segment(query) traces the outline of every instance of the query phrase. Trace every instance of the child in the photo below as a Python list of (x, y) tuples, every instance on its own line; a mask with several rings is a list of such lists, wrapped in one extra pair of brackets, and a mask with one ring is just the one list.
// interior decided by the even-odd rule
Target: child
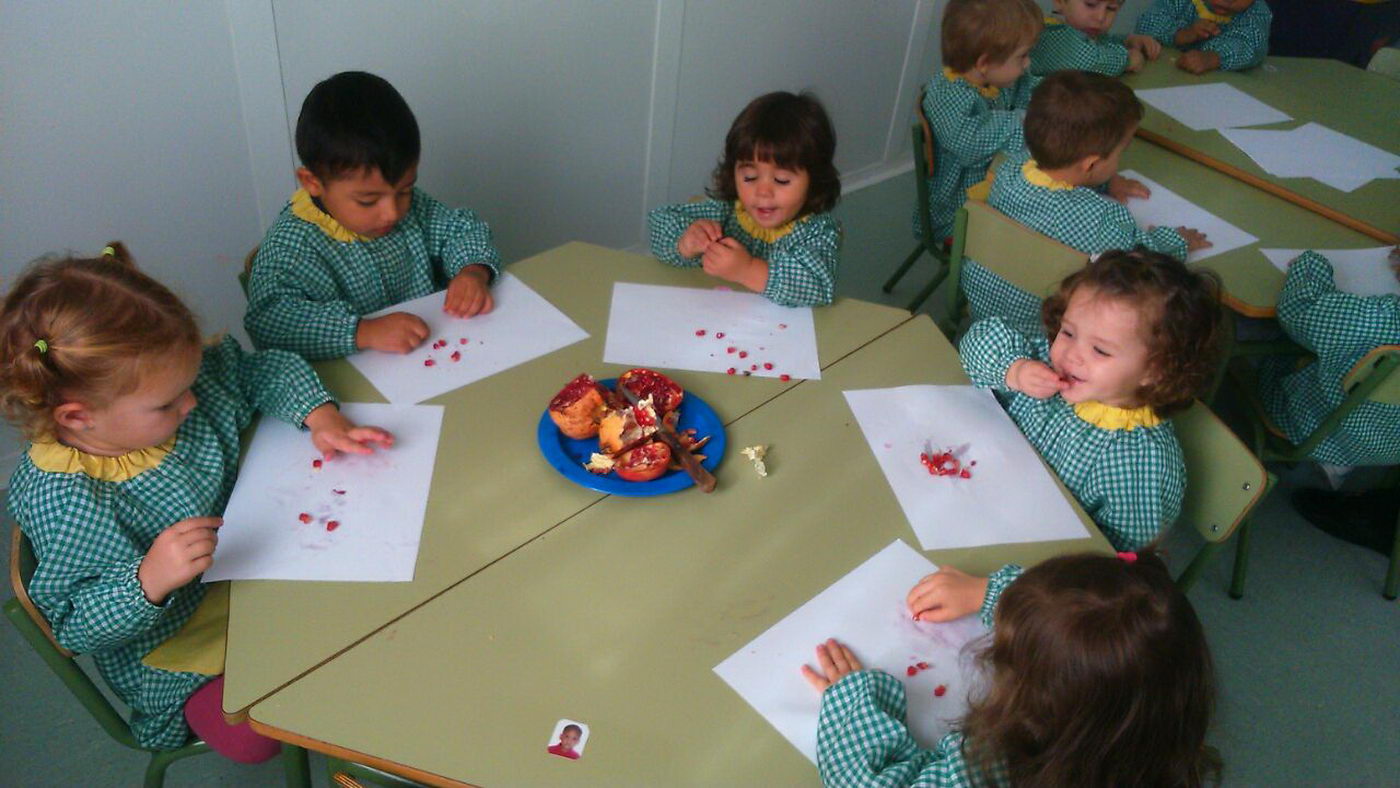
[(573, 724), (567, 724), (561, 732), (558, 744), (547, 747), (547, 751), (551, 754), (571, 759), (578, 759), (581, 755), (573, 748), (578, 744), (582, 733), (580, 726)]
[(342, 357), (366, 349), (406, 354), (427, 339), (428, 328), (420, 318), (403, 311), (369, 319), (361, 316), (447, 287), (444, 311), (459, 318), (491, 311), (490, 284), (500, 272), (499, 255), (490, 240), (490, 228), (470, 210), (448, 208), (415, 187), (420, 148), (417, 120), (399, 93), (384, 79), (364, 72), (343, 72), (316, 85), (304, 101), (296, 130), (296, 149), (303, 166), (295, 171), (301, 186), (262, 241), (252, 265), (245, 326), (257, 347), (292, 350), (312, 360)]
[[(1360, 296), (1337, 290), (1330, 261), (1311, 250), (1291, 261), (1277, 307), (1278, 321), (1289, 337), (1316, 355), (1315, 359), (1299, 369), (1289, 360), (1264, 364), (1260, 371), (1261, 396), (1271, 421), (1291, 443), (1300, 444), (1347, 396), (1341, 383), (1356, 363), (1377, 346), (1400, 344), (1400, 297), (1393, 295)], [(1400, 463), (1400, 406), (1365, 401), (1352, 411), (1310, 455), (1315, 461), (1337, 465), (1392, 465)]]
[(242, 432), (258, 410), (310, 429), (312, 444), (328, 458), (338, 452), (369, 453), (369, 443), (391, 444), (391, 435), (377, 428), (353, 426), (340, 412), (305, 360), (283, 351), (246, 354), (231, 337), (204, 348), (192, 314), (168, 289), (135, 269), (122, 245), (115, 243), (98, 259), (54, 260), (38, 264), (23, 275), (6, 297), (0, 319), (0, 408), (32, 441), (9, 483), (9, 509), (33, 545), (38, 563), (27, 591), (63, 648), (92, 655), (101, 675), (131, 710), (130, 724), (140, 748), (171, 749), (185, 744), (191, 730), (235, 761), (254, 762), (276, 755), (278, 745), (243, 726), (227, 726), (221, 713), (221, 678), (189, 672), (168, 672), (144, 665), (141, 658), (180, 629), (205, 595), (199, 576), (211, 563), (222, 512), (235, 481)]
[[(1128, 198), (1150, 196), (1143, 184), (1117, 175), (1120, 158), (1131, 141), (1144, 110), (1132, 90), (1113, 78), (1081, 71), (1060, 71), (1046, 77), (1034, 93), (1026, 118), (1025, 132), (1030, 158), (1012, 156), (997, 169), (987, 204), (1032, 229), (1092, 256), (1109, 249), (1130, 249), (1141, 246), (1184, 260), (1188, 251), (1210, 245), (1195, 229), (1161, 227), (1143, 231), (1123, 204)], [(974, 320), (1001, 315), (1020, 322), (1035, 322), (1040, 317), (1039, 297), (1020, 290), (969, 258), (961, 281)]]
[(980, 610), (983, 622), (993, 629), (990, 643), (977, 657), (991, 686), (983, 697), (974, 699), (957, 729), (943, 737), (933, 750), (921, 750), (905, 726), (905, 689), (898, 679), (878, 671), (864, 670), (848, 648), (832, 640), (816, 648), (821, 672), (802, 666), (808, 681), (823, 693), (817, 741), (817, 760), (823, 783), (832, 786), (1107, 785), (1198, 786), (1219, 774), (1219, 757), (1204, 743), (1214, 704), (1214, 670), (1203, 630), (1185, 594), (1178, 589), (1158, 555), (1148, 552), (1105, 556), (1086, 554), (1055, 557), (1025, 572), (1010, 564), (987, 578), (974, 578), (948, 566), (925, 578), (910, 593), (907, 606), (917, 619), (943, 622)]
[(1200, 74), (1217, 69), (1236, 71), (1251, 68), (1262, 63), (1267, 54), (1272, 14), (1264, 0), (1154, 0), (1153, 4), (1137, 21), (1134, 32), (1152, 37), (1163, 45), (1174, 46), (1184, 51), (1177, 60), (1178, 67), (1192, 74)]
[[(921, 109), (933, 133), (935, 152), (929, 184), (929, 222), (935, 238), (944, 239), (952, 233), (955, 214), (966, 200), (968, 188), (984, 179), (993, 156), (1000, 151), (1017, 152), (1024, 148), (1023, 115), (1038, 79), (1023, 74), (1029, 52), (1041, 30), (1043, 15), (1030, 0), (950, 0), (944, 11), (941, 33), (943, 70), (924, 86)], [(913, 223), (915, 237), (921, 237), (920, 219), (916, 212)]]
[(706, 273), (743, 286), (785, 307), (827, 305), (834, 299), (841, 231), (840, 223), (829, 213), (840, 198), (840, 181), (833, 159), (836, 141), (832, 125), (821, 103), (809, 94), (774, 92), (755, 98), (734, 121), (726, 137), (723, 158), (713, 172), (710, 200), (657, 207), (647, 216), (652, 254), (663, 262), (680, 267), (701, 266)]
[(1182, 451), (1168, 416), (1189, 406), (1212, 378), (1221, 316), (1217, 281), (1164, 255), (1144, 250), (1128, 252), (1113, 250), (1065, 279), (1043, 306), (1044, 333), (998, 317), (974, 323), (959, 346), (964, 366), (974, 385), (998, 391), (1013, 420), (1117, 550), (1133, 550), (1153, 541), (1180, 513), (1186, 477)]
[(1120, 0), (1054, 0), (1053, 7), (1062, 20), (1046, 18), (1046, 27), (1031, 53), (1031, 73), (1042, 76), (1059, 70), (1070, 69), (1091, 71), (1109, 76), (1118, 76), (1126, 72), (1138, 72), (1146, 61), (1156, 60), (1161, 50), (1161, 44), (1147, 35), (1113, 36), (1108, 33), (1121, 5)]

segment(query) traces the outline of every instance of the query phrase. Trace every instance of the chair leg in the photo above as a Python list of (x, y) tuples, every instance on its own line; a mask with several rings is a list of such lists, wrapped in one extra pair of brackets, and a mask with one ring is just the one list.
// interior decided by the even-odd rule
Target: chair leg
[(1222, 543), (1207, 543), (1201, 548), (1188, 566), (1177, 579), (1177, 586), (1184, 593), (1189, 592), (1206, 566), (1213, 560), (1215, 555), (1224, 547)]
[(162, 752), (157, 752), (152, 754), (146, 769), (144, 781), (144, 788), (161, 788), (164, 783), (164, 779), (167, 768), (176, 759), (168, 757), (168, 753)]
[(311, 784), (308, 755), (307, 751), (300, 747), (284, 742), (281, 746), (281, 758), (284, 769), (285, 783), (290, 788), (310, 788)]
[(1231, 583), (1229, 590), (1229, 596), (1234, 599), (1242, 598), (1247, 571), (1248, 553), (1251, 529), (1251, 519), (1247, 518), (1238, 528), (1235, 560)]
[(1392, 547), (1389, 566), (1385, 582), (1383, 593), (1384, 598), (1388, 600), (1397, 600), (1397, 587), (1400, 583), (1400, 516), (1398, 516), (1395, 539)]
[(908, 256), (904, 260), (882, 287), (883, 292), (890, 293), (894, 287), (913, 265), (924, 251), (924, 245), (921, 241)]
[(910, 303), (907, 309), (911, 312), (916, 311), (933, 293), (942, 282), (947, 278), (948, 272), (948, 268), (944, 265), (936, 274), (932, 279), (915, 297)]

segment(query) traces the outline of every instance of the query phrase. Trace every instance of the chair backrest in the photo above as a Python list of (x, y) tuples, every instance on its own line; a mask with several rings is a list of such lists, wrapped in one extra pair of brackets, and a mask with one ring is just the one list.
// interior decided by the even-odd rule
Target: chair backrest
[(911, 128), (912, 147), (915, 170), (916, 202), (920, 234), (926, 247), (932, 250), (941, 248), (941, 240), (934, 238), (929, 216), (930, 208), (930, 192), (928, 183), (933, 174), (935, 165), (935, 147), (932, 129), (922, 111), (923, 91), (921, 90), (915, 101), (914, 113), (917, 119)]
[(1400, 345), (1383, 345), (1374, 349), (1360, 359), (1342, 380), (1343, 390), (1352, 395), (1362, 396), (1369, 401), (1400, 406), (1400, 373), (1394, 372), (1400, 365)]
[(30, 600), (27, 589), (37, 564), (31, 545), (18, 526), (13, 525), (10, 559), (10, 578), (15, 597), (3, 605), (6, 616), (45, 663), (112, 738), (127, 747), (141, 750), (127, 722), (74, 659), (72, 653), (60, 646), (54, 638), (50, 625)]
[(243, 263), (243, 267), (238, 276), (238, 280), (246, 299), (248, 292), (248, 287), (254, 260), (261, 246), (256, 244), (245, 257)]
[(1189, 522), (1208, 543), (1220, 543), (1228, 539), (1266, 492), (1268, 477), (1264, 467), (1239, 438), (1204, 403), (1197, 401), (1186, 411), (1172, 416), (1172, 422), (1182, 448), (1188, 477), (1180, 522)]

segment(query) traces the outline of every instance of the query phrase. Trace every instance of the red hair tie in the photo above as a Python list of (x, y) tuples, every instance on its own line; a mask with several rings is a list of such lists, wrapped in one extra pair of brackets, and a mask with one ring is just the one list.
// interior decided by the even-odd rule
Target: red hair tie
[(1138, 554), (1135, 552), (1118, 552), (1117, 557), (1125, 562), (1130, 564), (1135, 563), (1138, 558)]

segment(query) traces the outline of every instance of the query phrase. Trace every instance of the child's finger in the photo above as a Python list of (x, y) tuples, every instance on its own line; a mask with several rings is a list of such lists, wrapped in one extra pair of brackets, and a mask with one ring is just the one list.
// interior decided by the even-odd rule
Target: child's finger
[(802, 675), (811, 686), (818, 691), (823, 693), (832, 683), (825, 677), (813, 670), (808, 665), (804, 664), (801, 668)]

